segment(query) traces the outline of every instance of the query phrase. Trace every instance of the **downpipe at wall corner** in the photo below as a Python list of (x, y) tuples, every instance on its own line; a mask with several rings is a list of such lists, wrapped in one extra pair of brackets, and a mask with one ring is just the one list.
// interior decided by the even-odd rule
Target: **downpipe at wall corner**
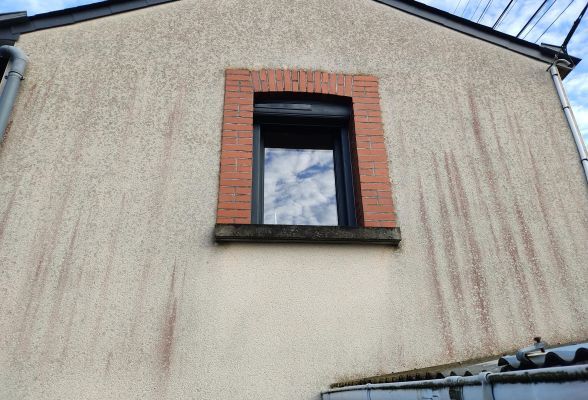
[(562, 59), (558, 59), (549, 67), (549, 71), (552, 77), (564, 114), (569, 126), (577, 148), (587, 183), (588, 183), (588, 157), (585, 143), (584, 142), (567, 96), (557, 65), (560, 64), (570, 65), (569, 61)]
[(24, 52), (20, 49), (16, 47), (7, 45), (0, 46), (0, 56), (8, 58), (8, 65), (5, 85), (0, 96), (0, 143), (2, 143), (4, 136), (10, 117), (11, 113), (17, 97), (20, 84), (23, 79), (28, 59)]

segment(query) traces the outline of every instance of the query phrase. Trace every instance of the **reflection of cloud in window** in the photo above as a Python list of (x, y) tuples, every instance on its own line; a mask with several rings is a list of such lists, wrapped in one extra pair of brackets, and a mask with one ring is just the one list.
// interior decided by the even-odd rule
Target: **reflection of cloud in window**
[(264, 224), (304, 225), (338, 225), (333, 157), (333, 150), (288, 149), (266, 148), (265, 153), (264, 184)]

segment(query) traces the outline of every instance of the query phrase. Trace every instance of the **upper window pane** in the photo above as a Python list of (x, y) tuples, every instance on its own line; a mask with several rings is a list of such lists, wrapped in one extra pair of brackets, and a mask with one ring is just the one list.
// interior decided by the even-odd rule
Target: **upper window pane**
[(333, 150), (276, 148), (266, 147), (264, 157), (264, 224), (299, 225), (338, 225), (338, 220)]

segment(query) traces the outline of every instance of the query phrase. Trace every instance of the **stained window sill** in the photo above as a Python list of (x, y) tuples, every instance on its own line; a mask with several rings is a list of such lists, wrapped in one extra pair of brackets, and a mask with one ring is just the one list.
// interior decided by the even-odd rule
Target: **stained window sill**
[(214, 232), (216, 242), (222, 243), (229, 242), (277, 242), (312, 243), (365, 244), (380, 244), (397, 246), (401, 240), (400, 228), (373, 227), (375, 228), (357, 227), (323, 226), (288, 225), (266, 225), (244, 224), (216, 224)]

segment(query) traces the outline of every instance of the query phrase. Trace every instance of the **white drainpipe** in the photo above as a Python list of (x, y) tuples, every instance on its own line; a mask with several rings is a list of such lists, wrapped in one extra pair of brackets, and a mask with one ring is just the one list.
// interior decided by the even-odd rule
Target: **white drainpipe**
[(0, 56), (9, 56), (9, 63), (8, 61), (9, 68), (6, 77), (6, 82), (0, 97), (0, 142), (1, 144), (9, 119), (10, 115), (16, 99), (21, 80), (24, 80), (24, 73), (28, 59), (22, 50), (13, 46), (4, 45), (0, 47)]
[(556, 64), (563, 63), (569, 65), (571, 64), (567, 60), (559, 59), (549, 68), (549, 70), (556, 88), (565, 116), (575, 141), (582, 165), (584, 170), (586, 180), (588, 184), (588, 160), (587, 151), (572, 110)]

